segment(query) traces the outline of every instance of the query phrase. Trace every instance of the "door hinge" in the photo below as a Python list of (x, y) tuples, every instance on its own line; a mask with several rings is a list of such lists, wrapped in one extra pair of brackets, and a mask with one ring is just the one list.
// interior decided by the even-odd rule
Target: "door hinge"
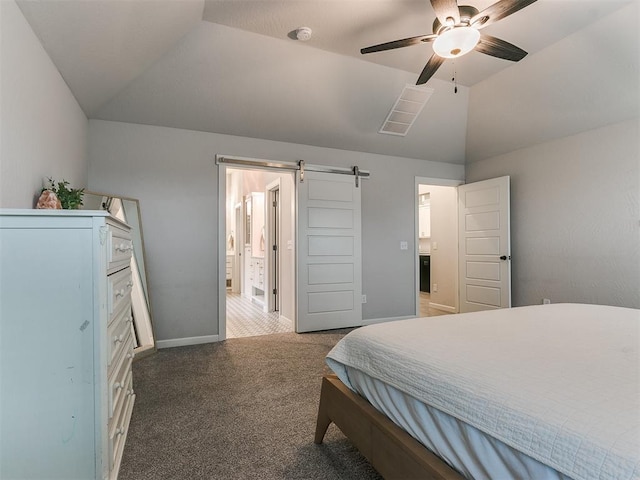
[(298, 163), (299, 168), (300, 172), (300, 183), (303, 183), (304, 181), (304, 177), (305, 169), (304, 171), (305, 161), (303, 160), (299, 160)]
[(359, 176), (360, 174), (358, 165), (353, 167), (353, 172), (355, 176), (355, 187), (358, 188), (359, 186)]
[(277, 295), (278, 291), (277, 293), (277, 289), (274, 288), (273, 290), (273, 294), (276, 295)]
[(278, 205), (278, 203), (275, 199), (272, 204), (273, 207), (277, 207)]
[(278, 250), (278, 246), (277, 245), (273, 245), (273, 248), (272, 246), (273, 251), (277, 251)]

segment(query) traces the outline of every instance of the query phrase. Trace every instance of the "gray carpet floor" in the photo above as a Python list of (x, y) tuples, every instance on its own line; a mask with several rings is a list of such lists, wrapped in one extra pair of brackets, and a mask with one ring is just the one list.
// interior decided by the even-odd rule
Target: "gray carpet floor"
[(331, 425), (322, 445), (313, 444), (316, 416), (322, 375), (329, 372), (323, 357), (347, 331), (333, 331), (307, 334), (288, 333), (246, 338), (234, 338), (219, 343), (167, 349), (133, 363), (134, 387), (137, 396), (120, 471), (119, 480), (194, 479), (315, 479), (330, 480), (334, 479), (377, 480), (382, 479), (335, 426)]

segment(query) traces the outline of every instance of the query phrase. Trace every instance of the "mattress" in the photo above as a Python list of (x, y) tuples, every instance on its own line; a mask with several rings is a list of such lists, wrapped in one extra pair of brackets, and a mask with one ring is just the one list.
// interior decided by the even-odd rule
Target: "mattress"
[[(640, 357), (638, 347), (640, 335), (640, 310), (590, 305), (556, 304), (408, 320), (375, 325), (356, 330), (343, 338), (327, 356), (327, 362), (345, 384), (361, 394), (350, 378), (357, 371), (425, 405), (449, 416), (560, 474), (577, 480), (616, 479), (640, 479)], [(389, 409), (397, 408), (398, 399), (387, 395), (391, 399)], [(489, 472), (486, 478), (497, 478)], [(472, 442), (462, 440), (463, 446)]]
[(471, 426), (394, 388), (359, 371), (350, 367), (346, 367), (349, 381), (357, 393), (368, 400), (377, 410), (381, 412), (467, 479), (482, 480), (528, 479), (543, 480), (570, 480), (570, 478)]

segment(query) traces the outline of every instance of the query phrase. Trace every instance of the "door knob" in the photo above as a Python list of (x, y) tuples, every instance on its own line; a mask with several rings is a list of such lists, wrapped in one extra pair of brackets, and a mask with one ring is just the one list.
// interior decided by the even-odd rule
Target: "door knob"
[(506, 260), (509, 259), (510, 261), (511, 257), (512, 256), (510, 256), (503, 255), (499, 257), (501, 261), (502, 260)]

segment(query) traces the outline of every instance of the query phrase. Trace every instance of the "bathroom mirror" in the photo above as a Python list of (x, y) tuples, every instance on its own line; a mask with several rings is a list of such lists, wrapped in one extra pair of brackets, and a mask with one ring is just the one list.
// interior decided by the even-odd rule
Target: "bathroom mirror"
[(82, 210), (106, 210), (113, 216), (127, 223), (131, 228), (133, 251), (131, 265), (133, 284), (131, 295), (135, 343), (134, 348), (135, 359), (154, 352), (156, 348), (152, 323), (149, 291), (146, 270), (146, 264), (142, 225), (139, 204), (139, 200), (116, 195), (86, 191), (84, 193)]

